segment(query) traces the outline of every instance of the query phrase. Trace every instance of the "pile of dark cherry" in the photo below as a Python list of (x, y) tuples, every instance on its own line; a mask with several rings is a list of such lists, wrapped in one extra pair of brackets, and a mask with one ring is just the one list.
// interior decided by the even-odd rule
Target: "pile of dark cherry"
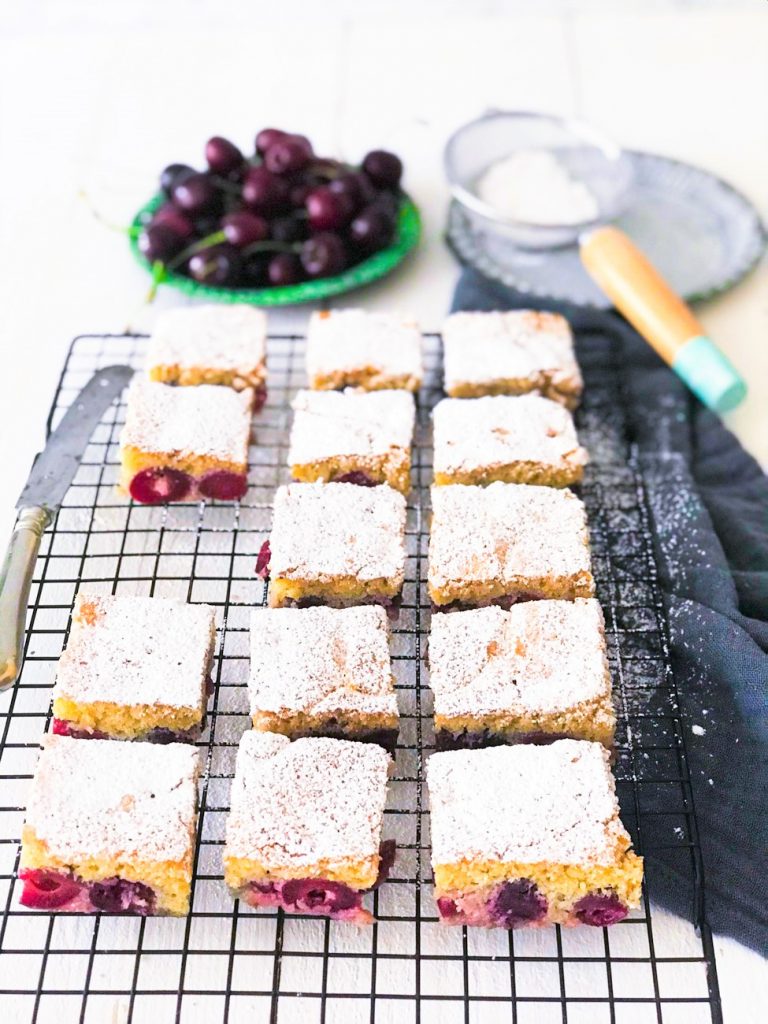
[(360, 168), (353, 168), (337, 160), (317, 157), (307, 137), (267, 127), (256, 135), (255, 155), (247, 157), (230, 141), (219, 136), (209, 139), (204, 150), (208, 169), (202, 172), (181, 164), (168, 165), (161, 174), (160, 186), (168, 200), (158, 208), (140, 232), (139, 247), (149, 261), (203, 283), (229, 287), (254, 288), (295, 284), (303, 280), (333, 276), (390, 244), (394, 235), (400, 203), (401, 160), (383, 149), (367, 153)]

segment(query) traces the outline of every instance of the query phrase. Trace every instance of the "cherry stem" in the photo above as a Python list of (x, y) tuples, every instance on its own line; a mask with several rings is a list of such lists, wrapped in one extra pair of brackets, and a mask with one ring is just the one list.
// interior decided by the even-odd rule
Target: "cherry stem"
[(151, 304), (154, 300), (156, 296), (159, 284), (162, 282), (166, 275), (166, 268), (164, 263), (159, 260), (155, 260), (152, 265), (152, 283), (146, 297), (146, 303)]
[(219, 230), (201, 239), (184, 249), (168, 263), (168, 270), (174, 270), (185, 262), (190, 257), (210, 247), (226, 241), (226, 236), (224, 230)]
[(272, 240), (255, 242), (245, 247), (242, 251), (244, 256), (248, 256), (262, 252), (272, 252), (283, 253), (300, 252), (302, 247), (302, 243), (285, 243)]
[(135, 238), (141, 233), (142, 228), (138, 226), (127, 226), (119, 225), (107, 220), (97, 209), (84, 189), (80, 189), (78, 193), (78, 197), (85, 202), (91, 214), (99, 223), (111, 230)]

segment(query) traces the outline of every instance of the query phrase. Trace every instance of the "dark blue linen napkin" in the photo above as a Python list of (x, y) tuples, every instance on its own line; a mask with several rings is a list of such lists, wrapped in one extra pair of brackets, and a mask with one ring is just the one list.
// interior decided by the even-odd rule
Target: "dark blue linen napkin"
[[(703, 915), (714, 933), (728, 935), (765, 954), (768, 950), (768, 533), (768, 479), (716, 415), (704, 408), (644, 341), (618, 314), (526, 297), (465, 268), (454, 293), (453, 310), (484, 310), (534, 307), (561, 312), (569, 319), (582, 357), (609, 335), (618, 345), (626, 383), (623, 399), (651, 506), (660, 582), (667, 611), (673, 664), (678, 688), (704, 870)], [(651, 897), (683, 917), (692, 917), (690, 862), (686, 865), (653, 829), (663, 827), (663, 817), (650, 817), (643, 830), (648, 845), (647, 870), (652, 879)]]

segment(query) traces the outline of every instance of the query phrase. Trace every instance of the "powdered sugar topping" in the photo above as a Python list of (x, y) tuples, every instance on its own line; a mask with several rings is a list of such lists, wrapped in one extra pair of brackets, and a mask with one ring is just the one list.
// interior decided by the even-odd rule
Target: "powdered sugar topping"
[(287, 737), (253, 731), (245, 734), (241, 740), (231, 795), (231, 809), (226, 828), (226, 856), (255, 859), (277, 875), (286, 868), (311, 867), (321, 861), (362, 860), (378, 855), (390, 758), (378, 745), (323, 738), (307, 738), (290, 742)]
[(47, 846), (52, 857), (71, 865), (102, 858), (157, 862), (182, 860), (190, 854), (194, 838), (199, 760), (196, 748), (183, 744), (122, 743), (106, 740), (81, 740), (47, 734), (44, 741), (26, 814), (26, 823)]
[(397, 714), (389, 652), (389, 631), (386, 613), (382, 607), (362, 606), (339, 610), (322, 607), (302, 609), (255, 609), (251, 616), (251, 666), (249, 686), (251, 714), (262, 711), (275, 713), (300, 712), (319, 715), (343, 710), (371, 714)]
[(455, 485), (432, 488), (433, 517), (429, 547), (429, 581), (432, 586), (442, 587), (454, 581), (492, 580), (513, 581), (521, 576), (531, 578), (561, 577), (589, 571), (590, 563), (585, 509), (582, 502), (570, 491), (530, 485), (520, 485), (495, 482), (487, 487)]
[(503, 712), (550, 713), (572, 709), (581, 703), (609, 697), (611, 688), (606, 656), (603, 617), (599, 603), (593, 599), (578, 599), (573, 602), (541, 600), (515, 605), (508, 611), (493, 607), (432, 616), (429, 645), (430, 685), (435, 695), (435, 713), (441, 715), (482, 715)]
[(176, 365), (183, 368), (202, 368), (227, 371), (250, 375), (265, 362), (267, 320), (264, 312), (249, 305), (207, 305), (173, 309), (159, 315), (148, 344), (147, 367)]
[(377, 370), (381, 376), (401, 377), (406, 376), (420, 381), (422, 376), (421, 335), (415, 319), (388, 313), (363, 311), (359, 308), (312, 313), (308, 327), (306, 357), (307, 371), (310, 378), (344, 372), (353, 372), (369, 368)]
[(487, 396), (475, 399), (445, 399), (437, 404), (433, 411), (434, 435), (434, 469), (436, 473), (470, 472), (479, 468), (523, 462), (532, 463), (563, 470), (585, 465), (588, 459), (586, 450), (579, 445), (572, 416), (561, 404), (540, 396), (531, 394), (517, 397), (507, 396)]
[(386, 455), (392, 451), (409, 449), (413, 433), (415, 414), (414, 400), (409, 392), (401, 390), (383, 390), (369, 392), (349, 389), (343, 392), (299, 390), (293, 403), (295, 416), (290, 438), (289, 465), (304, 464), (342, 455), (369, 456)]
[(462, 384), (490, 384), (497, 380), (531, 378), (533, 383), (544, 372), (556, 387), (565, 391), (581, 391), (582, 377), (574, 354), (572, 333), (566, 319), (557, 314), (527, 310), (506, 312), (459, 312), (448, 316), (443, 327), (445, 389), (450, 392), (454, 386)]
[(430, 797), (433, 866), (463, 861), (490, 860), (505, 862), (610, 865), (619, 853), (629, 845), (629, 839), (619, 819), (614, 781), (609, 766), (609, 753), (598, 743), (563, 739), (549, 745), (519, 745), (433, 754), (427, 761), (427, 775)]
[(388, 486), (362, 487), (341, 483), (284, 485), (277, 490), (274, 503), (274, 518), (270, 541), (271, 554), (270, 573), (276, 577), (310, 580), (334, 579), (343, 576), (351, 576), (361, 580), (388, 579), (403, 580), (405, 559), (404, 533), (407, 504), (403, 496)]
[(120, 448), (131, 446), (147, 452), (185, 456), (207, 456), (239, 465), (246, 466), (250, 432), (253, 391), (248, 389), (238, 392), (226, 387), (211, 385), (176, 387), (135, 377), (128, 392), (126, 421), (120, 436)]
[(210, 670), (215, 640), (215, 617), (213, 608), (202, 604), (190, 604), (163, 598), (128, 596), (108, 596), (82, 591), (77, 596), (69, 642), (59, 661), (53, 699), (64, 697), (79, 703), (102, 701), (128, 706), (161, 704), (173, 707), (203, 708), (206, 677)]

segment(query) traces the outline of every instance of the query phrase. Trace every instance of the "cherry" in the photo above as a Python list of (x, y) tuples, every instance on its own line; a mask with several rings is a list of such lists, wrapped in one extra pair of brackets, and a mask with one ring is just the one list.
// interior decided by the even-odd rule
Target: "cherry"
[(445, 897), (441, 897), (437, 899), (437, 906), (441, 918), (448, 919), (455, 917), (459, 913), (457, 905), (452, 899)]
[(296, 254), (290, 253), (278, 253), (269, 261), (267, 273), (270, 284), (277, 286), (284, 286), (298, 283), (303, 277), (302, 262)]
[(384, 188), (396, 187), (399, 183), (402, 175), (403, 167), (401, 160), (393, 153), (383, 150), (375, 150), (368, 153), (365, 157), (362, 165), (363, 169), (374, 185)]
[(311, 238), (303, 244), (301, 252), (301, 262), (308, 276), (312, 278), (325, 277), (339, 273), (346, 266), (347, 258), (345, 245), (339, 236), (328, 232), (322, 232)]
[(269, 567), (271, 556), (270, 542), (267, 539), (262, 545), (258, 553), (255, 570), (256, 574), (265, 580), (269, 578)]
[(392, 223), (383, 212), (369, 206), (360, 213), (352, 222), (350, 226), (350, 238), (366, 253), (375, 251), (384, 248), (392, 238)]
[(170, 197), (174, 187), (184, 178), (196, 173), (192, 167), (183, 164), (175, 163), (166, 167), (162, 172), (160, 178), (160, 185), (163, 192)]
[(184, 247), (184, 239), (167, 225), (163, 224), (151, 224), (140, 234), (138, 242), (139, 249), (149, 262), (157, 261), (166, 262), (179, 254)]
[(377, 877), (372, 888), (377, 889), (386, 881), (394, 864), (396, 856), (396, 844), (395, 840), (385, 840), (380, 845), (380, 859)]
[(124, 912), (142, 915), (147, 915), (153, 912), (155, 904), (155, 896), (154, 891), (143, 883), (124, 880), (116, 877), (102, 882), (91, 883), (89, 887), (89, 898), (94, 908), (106, 913), (117, 913)]
[(305, 203), (309, 221), (312, 228), (319, 231), (337, 229), (345, 226), (351, 218), (354, 212), (354, 206), (350, 197), (345, 193), (333, 192), (328, 185), (315, 188), (307, 195)]
[(506, 928), (512, 928), (518, 925), (539, 921), (547, 914), (547, 901), (539, 891), (535, 883), (528, 879), (518, 879), (511, 882), (505, 882), (498, 889), (489, 908), (490, 914), (494, 921)]
[(58, 909), (63, 907), (79, 894), (82, 887), (77, 881), (65, 875), (52, 871), (47, 871), (43, 869), (23, 869), (19, 874), (19, 878), (25, 883), (20, 899), (22, 905), (37, 909)]
[(364, 471), (354, 470), (334, 478), (333, 482), (340, 483), (346, 483), (359, 486), (370, 487), (377, 486), (377, 482), (369, 477)]
[(334, 913), (360, 906), (361, 900), (360, 893), (341, 883), (324, 879), (293, 879), (286, 882), (282, 889), (282, 900), (296, 910), (311, 913)]
[(269, 223), (262, 217), (245, 209), (226, 214), (221, 221), (221, 226), (228, 242), (238, 248), (242, 248), (253, 243), (262, 241), (269, 236)]
[(187, 240), (194, 232), (194, 226), (191, 220), (170, 203), (166, 203), (155, 211), (150, 222), (150, 226), (162, 225), (168, 228), (182, 238)]
[(192, 481), (188, 475), (180, 471), (168, 468), (154, 468), (143, 470), (136, 474), (131, 481), (129, 487), (130, 494), (134, 501), (146, 504), (157, 504), (183, 500), (191, 489)]
[(263, 156), (268, 148), (280, 139), (286, 137), (288, 133), (282, 130), (273, 128), (265, 128), (258, 133), (255, 140), (255, 148), (258, 153)]
[(200, 173), (194, 173), (181, 179), (173, 188), (171, 195), (172, 200), (175, 206), (193, 216), (208, 213), (215, 210), (220, 200), (219, 194), (207, 175)]
[(238, 249), (228, 243), (222, 243), (210, 246), (190, 257), (188, 267), (190, 275), (200, 283), (219, 285), (236, 285), (241, 278), (242, 260)]
[(238, 169), (243, 163), (243, 155), (237, 146), (225, 138), (214, 136), (207, 141), (205, 148), (205, 157), (211, 171), (219, 174), (226, 175)]
[(591, 893), (581, 898), (574, 907), (574, 912), (577, 919), (585, 924), (597, 927), (605, 927), (624, 919), (628, 913), (628, 908), (621, 901), (615, 893)]
[(245, 177), (242, 194), (243, 202), (255, 212), (264, 215), (274, 215), (286, 208), (289, 202), (290, 187), (287, 181), (272, 173), (264, 166), (250, 167)]
[(312, 155), (311, 146), (301, 137), (289, 135), (275, 141), (267, 148), (264, 154), (264, 163), (268, 170), (276, 174), (300, 172), (308, 163)]
[(247, 479), (244, 475), (222, 470), (218, 470), (207, 473), (199, 480), (198, 487), (200, 493), (209, 498), (213, 498), (224, 501), (238, 500), (244, 496), (247, 490)]
[(257, 413), (261, 411), (266, 403), (267, 397), (267, 387), (263, 385), (254, 389), (253, 407), (253, 412)]

